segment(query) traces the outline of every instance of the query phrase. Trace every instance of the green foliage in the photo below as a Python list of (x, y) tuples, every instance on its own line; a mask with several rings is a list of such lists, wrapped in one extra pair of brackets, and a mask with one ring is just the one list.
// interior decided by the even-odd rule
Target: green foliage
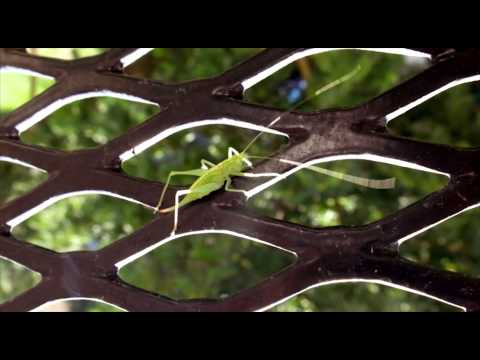
[(319, 227), (343, 225), (351, 226), (367, 224), (378, 220), (416, 202), (432, 192), (440, 189), (447, 184), (448, 179), (442, 176), (366, 161), (340, 161), (318, 165), (324, 168), (338, 172), (376, 179), (396, 178), (396, 189), (382, 190), (365, 188), (331, 177), (319, 175), (307, 169), (300, 171), (283, 181), (271, 187), (253, 198), (250, 203), (250, 207), (265, 215), (278, 219), (313, 227)]
[(47, 180), (48, 176), (45, 172), (38, 170), (11, 163), (0, 161), (1, 186), (0, 187), (0, 204), (5, 203), (27, 193), (46, 180)]
[(138, 76), (146, 77), (168, 83), (175, 83), (201, 79), (219, 75), (228, 69), (246, 59), (261, 49), (240, 48), (236, 49), (232, 48), (157, 48), (150, 53), (149, 56), (143, 58), (131, 67), (127, 69), (127, 73)]
[(480, 209), (474, 209), (462, 215), (438, 225), (425, 233), (417, 237), (415, 240), (406, 242), (400, 249), (402, 255), (412, 260), (438, 268), (470, 275), (476, 277), (480, 276), (480, 236), (478, 232), (478, 220), (480, 213)]
[(478, 97), (479, 91), (477, 86), (473, 84), (465, 84), (451, 89), (439, 95), (404, 115), (390, 122), (389, 127), (393, 133), (403, 136), (418, 139), (424, 141), (461, 147), (474, 147), (480, 145), (480, 115)]
[[(334, 81), (349, 73), (359, 66), (361, 70), (354, 78), (310, 101), (300, 108), (306, 111), (312, 111), (330, 108), (346, 108), (356, 106), (372, 99), (402, 82), (412, 77), (423, 68), (409, 66), (402, 56), (352, 50), (342, 50), (309, 57), (308, 66), (311, 71), (311, 78), (308, 84), (307, 92), (311, 95), (321, 87)], [(290, 75), (297, 65), (291, 64), (266, 79), (260, 84), (247, 91), (247, 99), (252, 102), (275, 106), (286, 109), (290, 107), (278, 94), (278, 88)]]
[(78, 196), (62, 200), (37, 214), (15, 228), (12, 232), (16, 237), (46, 248), (61, 252), (100, 249), (120, 238), (128, 235), (140, 228), (153, 218), (152, 212), (139, 205), (122, 200), (101, 195), (90, 195), (86, 196)]
[(117, 307), (111, 305), (96, 301), (90, 300), (71, 300), (69, 301), (65, 301), (66, 305), (69, 307), (69, 311), (74, 312), (86, 312), (84, 311), (93, 312), (125, 312), (125, 311)]
[[(201, 160), (206, 159), (214, 163), (218, 163), (225, 159), (228, 153), (228, 148), (233, 147), (240, 151), (243, 150), (256, 133), (246, 129), (236, 128), (233, 132), (231, 127), (220, 125), (218, 126), (206, 126), (180, 132), (171, 136), (150, 149), (126, 162), (122, 165), (125, 172), (133, 176), (159, 181), (165, 181), (171, 171), (183, 171), (198, 168)], [(287, 142), (286, 138), (268, 134), (266, 134), (254, 144), (249, 152), (261, 156), (267, 156), (277, 151)], [(182, 185), (188, 185), (192, 183), (192, 177), (173, 177), (171, 184)], [(178, 151), (179, 147), (183, 150)]]
[(155, 106), (121, 100), (113, 98), (93, 98), (70, 104), (58, 110), (43, 121), (21, 135), (21, 139), (26, 143), (35, 145), (64, 150), (75, 150), (93, 148), (106, 143), (116, 137), (120, 136), (128, 129), (143, 122), (159, 112), (159, 108)]
[[(402, 208), (445, 186), (446, 178), (402, 168), (361, 161), (338, 161), (321, 167), (360, 176), (378, 178), (397, 177), (396, 190), (374, 190), (362, 188), (305, 170), (266, 190), (249, 201), (249, 206), (255, 211), (275, 218), (316, 227), (365, 224), (377, 220)], [(119, 274), (125, 281), (173, 298), (221, 298), (253, 285), (291, 263), (291, 257), (280, 251), (241, 239), (216, 234), (178, 239), (155, 250), (123, 268)], [(83, 196), (61, 201), (36, 215), (14, 230), (20, 239), (60, 251), (100, 248), (130, 233), (152, 219), (152, 214), (139, 205), (101, 196)], [(303, 111), (356, 106), (379, 95), (418, 73), (425, 65), (412, 65), (400, 56), (345, 50), (310, 57), (308, 62), (311, 72), (307, 92), (311, 94), (324, 85), (350, 72), (360, 64), (363, 70), (352, 80), (302, 106)], [(21, 136), (26, 143), (69, 150), (98, 146), (145, 121), (161, 109), (124, 101), (101, 98), (81, 101), (62, 108)], [(251, 131), (223, 126), (211, 126), (184, 131), (174, 135), (124, 164), (122, 169), (130, 175), (152, 180), (165, 181), (170, 170), (186, 170), (198, 168), (202, 158), (218, 163), (225, 157), (229, 146), (242, 150), (255, 133)], [(478, 145), (480, 122), (475, 87), (461, 86), (435, 98), (390, 123), (391, 132), (434, 142), (460, 146)], [(447, 311), (456, 310), (432, 300), (375, 284), (342, 284), (313, 289), (276, 307), (273, 311)], [(402, 248), (402, 253), (413, 260), (441, 268), (478, 275), (478, 258), (480, 254), (480, 232), (475, 218), (462, 215), (408, 242)], [(217, 75), (256, 53), (261, 49), (171, 49), (159, 48), (126, 69), (130, 75), (174, 83)], [(293, 64), (273, 75), (247, 92), (246, 100), (287, 109), (291, 107), (279, 94), (278, 89), (298, 64)], [(1, 201), (5, 202), (31, 189), (46, 178), (28, 170), (22, 176), (16, 166), (8, 164), (0, 169), (2, 174)], [(2, 75), (0, 113), (6, 113), (30, 98), (29, 79), (25, 82)], [(252, 154), (266, 156), (276, 152), (285, 144), (284, 138), (266, 134), (251, 150)], [(2, 267), (0, 274), (0, 289), (6, 281), (22, 290), (31, 285), (31, 279), (4, 272)], [(83, 302), (71, 307), (73, 311), (110, 311), (101, 303)], [(189, 185), (193, 178), (174, 178), (176, 185)], [(19, 293), (7, 287), (8, 297)], [(105, 49), (96, 49), (92, 54), (99, 53)], [(35, 92), (42, 89), (37, 83)]]
[(28, 269), (21, 265), (5, 259), (0, 258), (0, 304), (12, 299), (38, 284), (41, 279), (41, 275)]
[(356, 283), (354, 284), (337, 284), (319, 287), (308, 291), (271, 309), (272, 312), (313, 312), (317, 311), (328, 312), (370, 312), (374, 311), (379, 312), (450, 312), (459, 311), (459, 309), (430, 299), (401, 290), (385, 286), (372, 283)]
[(28, 52), (39, 56), (59, 59), (66, 60), (70, 60), (98, 55), (109, 49), (103, 48), (30, 48), (26, 50), (29, 51)]
[(294, 262), (295, 258), (292, 254), (270, 247), (239, 238), (225, 235), (197, 235), (181, 238), (162, 246), (147, 255), (128, 265), (120, 271), (120, 277), (133, 285), (177, 299), (220, 298), (232, 295), (245, 288), (255, 285), (265, 278), (281, 270)]
[(0, 115), (8, 113), (22, 105), (41, 93), (54, 84), (54, 80), (44, 78), (40, 78), (20, 73), (8, 73), (0, 72)]

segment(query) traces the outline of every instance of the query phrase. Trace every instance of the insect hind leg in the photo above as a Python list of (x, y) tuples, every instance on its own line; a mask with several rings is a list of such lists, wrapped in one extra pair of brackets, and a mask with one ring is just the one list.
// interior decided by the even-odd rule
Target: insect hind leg
[(160, 212), (160, 208), (163, 202), (164, 197), (172, 177), (175, 176), (185, 175), (188, 176), (194, 176), (199, 177), (203, 175), (206, 171), (206, 169), (193, 169), (195, 170), (183, 171), (174, 171), (170, 172), (170, 173), (162, 191), (159, 201), (155, 209), (154, 208), (154, 213)]
[(177, 191), (175, 196), (175, 200), (174, 221), (174, 225), (171, 234), (171, 236), (175, 235), (177, 229), (178, 223), (178, 216), (180, 197), (186, 195), (187, 195), (192, 191), (188, 190), (180, 190), (178, 191)]

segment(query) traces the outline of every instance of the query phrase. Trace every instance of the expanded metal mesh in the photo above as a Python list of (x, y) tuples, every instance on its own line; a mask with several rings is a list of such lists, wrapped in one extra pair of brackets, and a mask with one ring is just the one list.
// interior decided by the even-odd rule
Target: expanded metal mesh
[[(460, 149), (397, 137), (387, 132), (387, 122), (448, 88), (464, 83), (480, 80), (480, 50), (448, 48), (363, 49), (431, 58), (431, 66), (416, 77), (355, 108), (304, 113), (297, 112), (287, 113), (276, 129), (290, 136), (288, 148), (276, 156), (304, 163), (314, 160), (365, 159), (450, 175), (450, 181), (445, 188), (406, 208), (367, 226), (314, 229), (257, 216), (245, 210), (245, 195), (221, 191), (182, 209), (176, 238), (187, 234), (220, 231), (258, 241), (295, 253), (297, 258), (294, 264), (254, 286), (225, 299), (215, 300), (175, 300), (137, 288), (122, 281), (117, 275), (119, 268), (171, 239), (172, 215), (160, 215), (138, 231), (100, 250), (59, 253), (13, 238), (11, 229), (56, 201), (78, 194), (93, 193), (115, 196), (154, 208), (164, 184), (128, 176), (122, 171), (120, 163), (137, 155), (175, 131), (208, 123), (227, 123), (243, 127), (266, 126), (284, 111), (241, 101), (244, 91), (288, 64), (308, 55), (337, 49), (281, 48), (266, 50), (221, 75), (204, 80), (168, 85), (152, 80), (131, 78), (123, 73), (124, 68), (147, 53), (149, 49), (113, 49), (95, 57), (69, 61), (34, 56), (21, 49), (0, 49), (0, 70), (26, 70), (54, 78), (57, 82), (43, 93), (6, 116), (0, 123), (0, 158), (42, 169), (48, 172), (50, 178), (29, 193), (5, 204), (0, 209), (0, 256), (21, 264), (41, 274), (43, 278), (38, 285), (0, 306), (0, 311), (27, 311), (53, 300), (79, 298), (102, 300), (130, 311), (253, 311), (267, 309), (288, 298), (313, 287), (332, 283), (364, 281), (375, 282), (422, 294), (470, 311), (480, 309), (480, 280), (455, 273), (433, 269), (404, 259), (399, 254), (399, 245), (421, 232), (480, 204), (480, 149)], [(148, 120), (102, 146), (92, 149), (68, 152), (48, 149), (23, 143), (19, 135), (65, 104), (79, 99), (106, 95), (158, 104), (162, 111)], [(275, 161), (265, 161), (253, 171), (283, 173), (293, 169), (292, 165)], [(255, 192), (259, 187), (258, 179), (237, 179), (234, 186)], [(168, 191), (165, 205), (173, 204), (176, 188)]]

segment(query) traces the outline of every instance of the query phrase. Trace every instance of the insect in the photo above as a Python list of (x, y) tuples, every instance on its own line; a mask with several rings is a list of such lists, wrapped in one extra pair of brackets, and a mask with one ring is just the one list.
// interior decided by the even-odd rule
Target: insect
[(308, 84), (306, 80), (302, 76), (299, 70), (295, 69), (287, 80), (283, 83), (279, 89), (279, 94), (288, 101), (289, 104), (293, 104), (298, 102), (302, 98), (304, 94), (307, 89)]
[[(274, 173), (267, 173), (253, 174), (244, 171), (253, 168), (253, 164), (249, 159), (259, 158), (264, 159), (271, 159), (266, 157), (252, 156), (246, 154), (251, 147), (265, 132), (263, 131), (256, 135), (241, 152), (230, 147), (228, 151), (228, 158), (217, 164), (201, 159), (201, 168), (185, 171), (172, 171), (169, 175), (162, 192), (154, 213), (167, 213), (174, 212), (174, 222), (173, 229), (171, 234), (174, 235), (177, 229), (178, 223), (178, 213), (179, 209), (186, 205), (203, 198), (215, 191), (223, 188), (228, 192), (237, 192), (246, 194), (246, 191), (232, 188), (232, 177), (275, 177), (281, 175)], [(392, 189), (395, 185), (395, 179), (377, 180), (368, 179), (335, 172), (314, 166), (307, 167), (307, 169), (326, 175), (331, 176), (366, 187), (378, 189)], [(191, 176), (199, 178), (186, 190), (180, 190), (176, 192), (175, 201), (175, 205), (164, 209), (160, 209), (167, 189), (173, 176)], [(304, 103), (321, 94), (347, 81), (357, 74), (360, 69), (359, 67), (350, 73), (326, 85), (318, 90), (311, 96), (299, 103), (291, 109), (285, 112), (276, 118), (269, 124), (267, 128), (271, 128), (286, 114), (293, 111)], [(272, 159), (296, 165), (302, 165), (304, 164), (292, 161), (283, 159)]]
[(293, 70), (288, 79), (281, 84), (278, 90), (280, 96), (286, 100), (290, 104), (294, 104), (301, 100), (304, 96), (308, 87), (308, 83), (312, 77), (312, 71), (310, 63), (307, 59), (303, 58), (297, 62), (297, 67)]

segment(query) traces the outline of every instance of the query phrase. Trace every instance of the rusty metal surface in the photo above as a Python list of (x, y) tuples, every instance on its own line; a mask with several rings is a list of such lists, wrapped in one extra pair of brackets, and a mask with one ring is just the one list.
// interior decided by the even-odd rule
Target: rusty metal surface
[[(266, 126), (283, 110), (245, 103), (241, 98), (245, 81), (278, 63), (308, 50), (301, 48), (268, 49), (221, 75), (205, 80), (169, 85), (150, 80), (130, 78), (123, 73), (122, 59), (141, 52), (138, 48), (115, 49), (91, 58), (67, 61), (37, 57), (18, 49), (0, 49), (0, 67), (10, 66), (38, 72), (55, 78), (56, 84), (0, 121), (0, 156), (18, 160), (48, 171), (49, 179), (27, 194), (0, 207), (0, 255), (42, 274), (42, 283), (0, 306), (0, 311), (28, 311), (54, 299), (89, 298), (102, 300), (130, 311), (250, 311), (261, 310), (315, 285), (338, 281), (362, 279), (389, 283), (445, 301), (470, 311), (480, 309), (480, 280), (459, 274), (437, 270), (402, 259), (398, 251), (400, 240), (480, 203), (480, 150), (455, 148), (396, 137), (386, 131), (386, 117), (417, 100), (456, 81), (480, 75), (480, 49), (437, 48), (408, 49), (432, 55), (432, 66), (414, 78), (360, 106), (349, 109), (287, 114), (277, 129), (289, 134), (291, 140), (287, 149), (278, 156), (301, 162), (336, 155), (371, 154), (414, 164), (452, 175), (449, 185), (421, 201), (367, 226), (314, 229), (258, 217), (244, 209), (244, 195), (220, 192), (181, 210), (178, 234), (213, 229), (231, 231), (260, 240), (296, 253), (298, 258), (294, 264), (257, 285), (223, 300), (177, 301), (133, 287), (119, 279), (116, 265), (169, 237), (172, 224), (172, 215), (160, 215), (138, 231), (98, 251), (58, 253), (15, 239), (10, 232), (11, 226), (26, 219), (21, 215), (56, 196), (87, 190), (111, 193), (154, 207), (164, 184), (132, 177), (122, 172), (120, 156), (165, 130), (195, 121), (226, 118)], [(94, 149), (68, 152), (47, 149), (21, 143), (18, 130), (28, 126), (27, 119), (40, 120), (47, 115), (42, 111), (60, 99), (98, 91), (108, 91), (137, 97), (160, 105), (163, 111), (109, 143)], [(255, 172), (286, 172), (292, 165), (267, 160), (256, 168)], [(236, 180), (237, 187), (252, 188), (259, 182)], [(172, 205), (175, 189), (169, 189), (166, 201)]]

